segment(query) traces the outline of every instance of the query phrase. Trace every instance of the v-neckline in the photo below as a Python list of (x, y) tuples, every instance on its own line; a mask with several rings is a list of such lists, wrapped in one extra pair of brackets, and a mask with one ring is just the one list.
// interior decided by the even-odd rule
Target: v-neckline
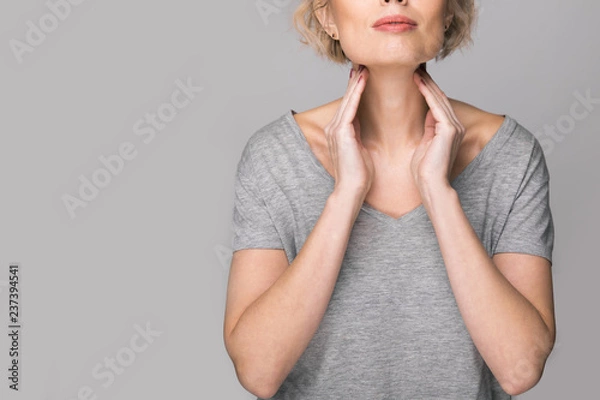
[[(504, 120), (493, 136), (488, 141), (482, 149), (456, 177), (451, 182), (451, 186), (456, 189), (458, 185), (474, 172), (475, 169), (485, 157), (503, 143), (500, 139), (514, 127), (515, 121), (507, 114), (503, 114)], [(335, 178), (328, 172), (314, 153), (299, 125), (293, 115), (298, 113), (290, 108), (285, 114), (285, 118), (298, 136), (309, 157), (316, 168), (329, 184), (332, 189), (335, 185)], [(416, 207), (397, 218), (391, 216), (373, 207), (365, 201), (362, 205), (361, 209), (383, 221), (398, 224), (401, 222), (406, 222), (418, 216), (427, 213), (423, 203), (421, 203)]]

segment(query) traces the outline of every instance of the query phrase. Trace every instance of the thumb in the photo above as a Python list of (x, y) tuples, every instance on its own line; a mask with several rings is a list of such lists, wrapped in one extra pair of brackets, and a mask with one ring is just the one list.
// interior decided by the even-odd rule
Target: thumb
[(430, 109), (426, 115), (424, 127), (424, 133), (423, 138), (422, 138), (424, 142), (428, 142), (432, 140), (435, 135), (435, 127), (436, 123), (432, 113)]
[(360, 146), (364, 145), (362, 143), (360, 128), (360, 124), (358, 118), (354, 118), (353, 123), (354, 130), (355, 132), (355, 136), (357, 141), (360, 145)]

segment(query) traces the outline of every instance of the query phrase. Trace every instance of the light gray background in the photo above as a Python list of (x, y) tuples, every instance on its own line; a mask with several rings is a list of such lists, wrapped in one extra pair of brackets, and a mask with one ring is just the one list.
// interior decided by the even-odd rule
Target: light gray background
[[(230, 251), (233, 179), (237, 161), (250, 134), (291, 108), (299, 112), (343, 96), (349, 69), (327, 63), (299, 43), (290, 18), (299, 1), (265, 0), (275, 12), (261, 16), (256, 0), (231, 2), (87, 0), (71, 8), (69, 16), (19, 63), (8, 43), (13, 39), (25, 41), (28, 19), (37, 25), (49, 11), (43, 0), (22, 0), (0, 4), (1, 43), (0, 60), (2, 133), (0, 147), (2, 194), (0, 213), (0, 319), (6, 322), (8, 265), (12, 261), (21, 264), (21, 392), (7, 390), (8, 342), (6, 333), (0, 338), (1, 399), (76, 399), (79, 389), (89, 385), (100, 399), (139, 399), (188, 398), (253, 399), (239, 384), (222, 342), (222, 325)], [(541, 383), (518, 399), (590, 398), (597, 389), (595, 362), (599, 355), (597, 320), (597, 246), (599, 218), (598, 160), (600, 104), (593, 105), (585, 117), (571, 118), (577, 92), (599, 98), (600, 4), (588, 1), (488, 1), (483, 1), (473, 48), (427, 68), (442, 89), (450, 96), (495, 113), (507, 113), (543, 140), (551, 176), (551, 204), (555, 221), (556, 241), (553, 265), (558, 338)], [(138, 153), (85, 208), (78, 208), (71, 219), (61, 198), (65, 194), (77, 196), (80, 174), (89, 178), (101, 165), (97, 157), (115, 154), (123, 142), (131, 142)], [(132, 128), (145, 114), (166, 106), (178, 80), (188, 80), (204, 89), (148, 144)], [(124, 356), (137, 324), (162, 332), (106, 389), (91, 371), (107, 357)], [(544, 124), (567, 132), (551, 138), (544, 132)]]

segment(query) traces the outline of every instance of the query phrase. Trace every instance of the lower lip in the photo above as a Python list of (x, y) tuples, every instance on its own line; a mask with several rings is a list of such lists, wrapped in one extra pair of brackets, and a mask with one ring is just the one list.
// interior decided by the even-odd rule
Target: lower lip
[(374, 27), (374, 29), (379, 31), (394, 32), (402, 32), (412, 30), (416, 28), (416, 26), (414, 25), (404, 23), (401, 23), (397, 24), (385, 24)]

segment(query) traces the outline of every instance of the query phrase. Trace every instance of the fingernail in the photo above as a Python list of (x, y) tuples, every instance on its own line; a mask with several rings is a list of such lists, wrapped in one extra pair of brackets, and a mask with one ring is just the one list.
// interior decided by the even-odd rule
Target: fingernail
[(358, 69), (358, 73), (362, 72), (364, 68), (364, 65), (360, 65)]

